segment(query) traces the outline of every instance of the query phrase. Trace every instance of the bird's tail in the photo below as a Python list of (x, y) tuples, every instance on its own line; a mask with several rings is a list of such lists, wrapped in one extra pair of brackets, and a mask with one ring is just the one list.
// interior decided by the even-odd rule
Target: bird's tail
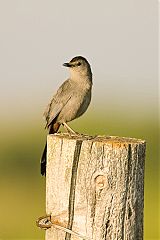
[[(46, 175), (46, 164), (47, 160), (46, 162), (47, 158), (47, 142), (46, 142), (43, 152), (41, 159), (41, 173), (42, 177), (44, 175)], [(54, 124), (49, 126), (49, 134), (53, 134), (57, 132), (58, 132), (58, 130), (60, 126), (60, 124), (58, 123), (54, 123)]]

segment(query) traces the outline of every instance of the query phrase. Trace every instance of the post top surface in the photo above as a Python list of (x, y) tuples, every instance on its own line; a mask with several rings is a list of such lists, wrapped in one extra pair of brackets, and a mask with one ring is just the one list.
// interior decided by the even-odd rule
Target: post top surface
[(144, 144), (145, 142), (145, 140), (133, 138), (127, 137), (111, 136), (99, 135), (91, 136), (78, 133), (80, 134), (76, 134), (60, 133), (54, 133), (56, 134), (52, 134), (48, 135), (49, 139), (50, 137), (53, 138), (57, 137), (59, 138), (75, 140), (88, 141), (96, 142), (113, 143), (136, 144)]

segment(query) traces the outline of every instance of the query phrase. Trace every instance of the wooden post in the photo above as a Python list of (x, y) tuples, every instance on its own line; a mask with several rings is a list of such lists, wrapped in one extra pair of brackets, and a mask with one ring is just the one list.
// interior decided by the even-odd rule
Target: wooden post
[(55, 134), (53, 135), (48, 135), (48, 140), (46, 184), (46, 210), (47, 214), (51, 214), (51, 219), (52, 223), (67, 228), (84, 237), (79, 237), (74, 234), (67, 233), (52, 227), (46, 231), (46, 240), (74, 240), (82, 239), (105, 240), (143, 240), (143, 219), (144, 197), (144, 172), (145, 150), (145, 141), (131, 138), (110, 137), (100, 136), (93, 137), (81, 135)]

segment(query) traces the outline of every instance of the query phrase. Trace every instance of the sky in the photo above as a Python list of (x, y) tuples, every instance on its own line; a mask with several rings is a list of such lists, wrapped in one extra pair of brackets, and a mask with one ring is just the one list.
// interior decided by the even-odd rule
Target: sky
[(0, 106), (2, 113), (1, 121), (6, 122), (12, 120), (18, 121), (22, 118), (29, 118), (31, 121), (36, 115), (40, 118), (48, 101), (61, 83), (68, 77), (68, 71), (61, 65), (65, 62), (77, 55), (85, 56), (91, 64), (94, 78), (93, 97), (93, 103), (92, 108), (97, 109), (103, 109), (103, 104), (106, 108), (121, 109), (128, 111), (133, 110), (139, 112), (152, 110), (157, 108), (158, 90), (158, 39), (157, 2), (148, 0), (129, 0), (113, 1), (105, 0), (99, 1), (68, 1), (16, 0), (12, 1), (8, 0), (4, 1), (0, 0), (0, 48)]

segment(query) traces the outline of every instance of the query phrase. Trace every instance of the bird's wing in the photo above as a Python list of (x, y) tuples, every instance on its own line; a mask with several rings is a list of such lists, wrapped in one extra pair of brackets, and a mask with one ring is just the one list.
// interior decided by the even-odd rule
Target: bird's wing
[(44, 113), (44, 114), (46, 121), (46, 127), (50, 127), (49, 126), (52, 122), (58, 115), (61, 111), (63, 107), (64, 107), (71, 97), (73, 92), (72, 89), (72, 85), (71, 85), (69, 80), (66, 80), (60, 87), (57, 92), (53, 97), (47, 107)]

